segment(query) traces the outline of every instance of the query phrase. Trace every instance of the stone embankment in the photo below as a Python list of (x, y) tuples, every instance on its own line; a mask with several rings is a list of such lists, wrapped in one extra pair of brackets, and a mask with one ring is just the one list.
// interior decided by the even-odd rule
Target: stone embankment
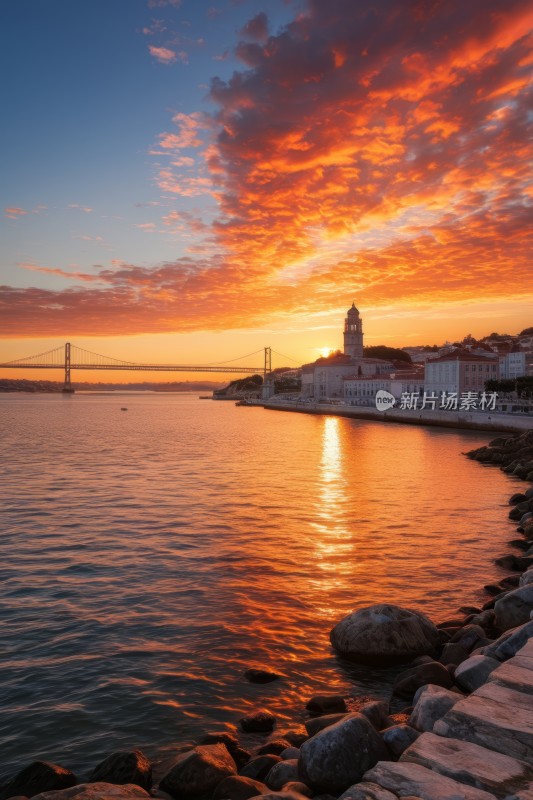
[(361, 407), (346, 405), (340, 403), (298, 402), (284, 402), (281, 398), (269, 401), (258, 401), (254, 404), (263, 405), (265, 409), (310, 414), (325, 414), (350, 418), (424, 426), (512, 433), (530, 430), (533, 426), (533, 416), (492, 412), (431, 410), (427, 409), (403, 410), (395, 408), (385, 411), (379, 411), (373, 407)]
[[(140, 750), (112, 754), (79, 783), (77, 777), (64, 767), (45, 762), (33, 762), (0, 788), (0, 800), (32, 797), (36, 800), (137, 800), (152, 797), (168, 800), (301, 800), (399, 800), (533, 800), (533, 486), (511, 496), (509, 520), (518, 524), (520, 556), (507, 554), (495, 561), (510, 573), (499, 582), (485, 587), (490, 597), (482, 607), (462, 606), (453, 618), (436, 625), (421, 613), (386, 603), (352, 612), (332, 629), (331, 644), (341, 657), (372, 666), (397, 663), (407, 666), (396, 678), (390, 703), (345, 698), (327, 692), (309, 699), (305, 725), (278, 731), (274, 715), (262, 708), (240, 720), (240, 730), (265, 735), (264, 743), (252, 752), (245, 750), (237, 733), (209, 732), (197, 743), (176, 744), (173, 756), (154, 765)], [(467, 455), (488, 464), (497, 464), (520, 479), (533, 480), (533, 431), (519, 436), (498, 439)], [(285, 678), (282, 674), (262, 668), (251, 668), (245, 678), (259, 685)], [(406, 704), (398, 714), (391, 711), (400, 701)]]

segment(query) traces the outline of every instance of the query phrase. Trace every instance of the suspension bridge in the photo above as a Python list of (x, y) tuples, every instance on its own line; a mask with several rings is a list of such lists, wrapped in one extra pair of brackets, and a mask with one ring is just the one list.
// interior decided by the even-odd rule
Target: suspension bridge
[[(0, 368), (19, 369), (64, 369), (64, 392), (73, 392), (71, 370), (106, 370), (129, 371), (219, 373), (247, 375), (262, 374), (265, 382), (272, 371), (272, 355), (274, 351), (269, 347), (228, 361), (208, 365), (178, 364), (147, 364), (125, 361), (90, 352), (67, 342), (65, 345), (39, 354), (7, 362), (0, 363)], [(263, 353), (262, 366), (235, 366), (236, 361), (256, 356)], [(276, 353), (283, 358), (295, 361), (289, 357)]]

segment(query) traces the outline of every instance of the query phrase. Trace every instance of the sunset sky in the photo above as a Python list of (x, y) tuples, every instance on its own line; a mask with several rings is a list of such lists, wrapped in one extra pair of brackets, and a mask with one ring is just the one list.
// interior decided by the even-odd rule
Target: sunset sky
[(531, 110), (531, 3), (520, 0), (83, 0), (3, 0), (1, 12), (2, 105), (1, 190), (0, 362), (50, 349), (67, 341), (118, 358), (144, 362), (209, 363), (237, 357), (267, 345), (300, 361), (312, 361), (323, 347), (341, 347), (343, 318), (353, 299), (363, 313), (366, 344), (414, 345), (497, 331), (514, 333), (533, 324), (530, 243), (532, 192), (527, 112)]

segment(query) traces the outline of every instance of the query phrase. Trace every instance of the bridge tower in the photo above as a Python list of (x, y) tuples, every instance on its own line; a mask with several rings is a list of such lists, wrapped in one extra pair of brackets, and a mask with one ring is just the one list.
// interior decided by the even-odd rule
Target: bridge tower
[(76, 391), (71, 387), (71, 344), (66, 342), (65, 347), (65, 358), (64, 367), (65, 373), (64, 382), (64, 386), (62, 390), (63, 393), (72, 394)]
[(264, 347), (264, 371), (263, 378), (262, 399), (265, 400), (269, 398), (272, 392), (272, 384), (270, 380), (266, 381), (270, 376), (272, 369), (272, 354), (271, 347)]

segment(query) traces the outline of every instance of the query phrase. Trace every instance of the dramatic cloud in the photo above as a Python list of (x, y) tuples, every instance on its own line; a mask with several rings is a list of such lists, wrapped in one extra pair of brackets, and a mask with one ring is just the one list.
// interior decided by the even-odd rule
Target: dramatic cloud
[(195, 213), (170, 212), (162, 221), (169, 230), (197, 236), (189, 251), (199, 255), (148, 269), (124, 264), (97, 271), (98, 284), (55, 292), (4, 287), (0, 292), (1, 325), (7, 336), (43, 330), (89, 334), (101, 325), (109, 333), (247, 327), (293, 314), (327, 310), (356, 294), (360, 305), (401, 307), (526, 296), (533, 289), (530, 267), (532, 188), (528, 162), (527, 114), (531, 101), (528, 85), (531, 66), (531, 5), (525, 0), (472, 0), (468, 3), (382, 0), (378, 3), (348, 0), (308, 0), (305, 11), (276, 35), (268, 35), (266, 15), (260, 13), (245, 26), (235, 52), (245, 66), (225, 81), (215, 77), (209, 94), (217, 109), (213, 116), (176, 114), (176, 129), (159, 136), (157, 183), (167, 195), (193, 198), (205, 192), (217, 202), (218, 216), (208, 227)]

